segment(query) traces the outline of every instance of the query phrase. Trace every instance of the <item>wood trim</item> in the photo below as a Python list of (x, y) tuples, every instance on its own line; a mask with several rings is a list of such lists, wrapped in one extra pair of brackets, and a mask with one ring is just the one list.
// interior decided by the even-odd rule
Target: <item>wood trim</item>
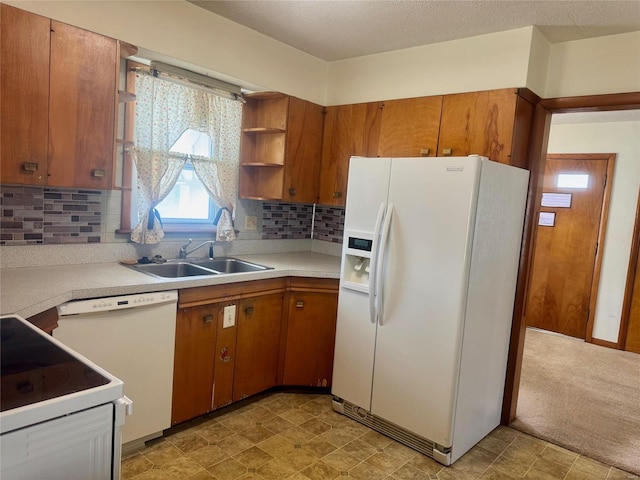
[(541, 100), (542, 106), (553, 113), (585, 112), (596, 111), (627, 110), (640, 108), (640, 92), (632, 92), (628, 93), (611, 94), (587, 96), (554, 98)]
[(640, 252), (640, 192), (639, 192), (635, 218), (633, 235), (632, 239), (629, 263), (627, 273), (621, 318), (618, 340), (618, 344), (621, 349), (625, 349), (630, 319), (631, 306), (632, 302), (634, 284), (636, 280), (640, 281), (637, 268), (638, 262), (638, 256)]
[(595, 338), (594, 338), (591, 343), (595, 345), (616, 349), (620, 348), (618, 343), (616, 343), (607, 341)]
[(551, 113), (539, 104), (535, 108), (527, 166), (530, 171), (529, 186), (525, 214), (523, 236), (518, 272), (514, 305), (514, 310), (504, 391), (502, 415), (502, 424), (507, 425), (515, 419), (526, 328), (525, 317), (526, 296), (533, 253), (533, 234), (535, 230), (536, 208), (541, 199), (551, 119)]
[(27, 320), (34, 325), (45, 332), (51, 335), (54, 329), (58, 327), (58, 315), (57, 308), (54, 307), (28, 318)]
[(503, 401), (501, 423), (506, 426), (515, 419), (526, 327), (524, 320), (524, 302), (532, 258), (533, 246), (531, 238), (534, 207), (540, 199), (542, 183), (540, 177), (543, 173), (546, 159), (551, 113), (562, 113), (635, 109), (640, 108), (640, 92), (616, 94), (559, 98), (543, 100), (536, 106), (532, 136), (532, 141), (529, 153), (530, 186), (525, 215), (525, 224), (516, 291), (515, 303)]
[(294, 277), (290, 277), (289, 290), (293, 292), (329, 293), (336, 293), (339, 289), (339, 280), (331, 278), (320, 278)]

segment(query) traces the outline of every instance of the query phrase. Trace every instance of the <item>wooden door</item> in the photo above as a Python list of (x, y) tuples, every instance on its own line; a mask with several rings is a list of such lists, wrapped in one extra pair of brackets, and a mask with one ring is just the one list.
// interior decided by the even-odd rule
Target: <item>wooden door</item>
[(285, 201), (307, 203), (316, 203), (318, 196), (320, 165), (322, 154), (322, 141), (324, 118), (324, 107), (291, 96), (289, 100), (286, 140), (285, 164), (284, 175), (284, 190), (281, 197)]
[[(597, 289), (601, 256), (597, 256), (599, 242), (601, 251), (606, 221), (606, 208), (611, 189), (606, 181), (608, 172), (613, 172), (613, 155), (548, 155), (545, 170), (543, 186), (543, 203), (567, 202), (570, 206), (566, 207), (541, 206), (539, 219), (535, 234), (534, 254), (525, 313), (527, 325), (576, 337), (590, 339)], [(558, 186), (560, 175), (569, 175), (568, 180), (583, 178), (587, 179), (586, 187), (573, 188)]]
[(326, 112), (323, 139), (322, 158), (319, 195), (319, 203), (323, 204), (344, 206), (346, 201), (346, 194), (349, 160), (351, 156), (376, 156), (381, 124), (381, 102), (367, 103), (327, 107)]
[(633, 286), (630, 309), (629, 312), (626, 339), (624, 347), (625, 350), (640, 353), (640, 257), (636, 251), (635, 280)]
[(214, 372), (214, 349), (216, 344), (217, 310), (215, 305), (179, 309), (176, 324), (172, 406), (172, 425), (176, 424), (209, 412), (212, 408), (212, 403)]
[(442, 96), (432, 96), (388, 101), (384, 102), (382, 112), (380, 134), (377, 155), (381, 157), (405, 157), (436, 156), (440, 121), (442, 106)]
[(233, 390), (233, 400), (237, 401), (254, 394), (263, 391), (276, 385), (277, 381), (280, 339), (280, 329), (282, 318), (282, 292), (243, 300), (239, 302), (236, 359)]
[(291, 292), (289, 300), (286, 350), (283, 382), (285, 385), (327, 387), (331, 386), (335, 339), (337, 312), (337, 293), (297, 292)]
[(42, 185), (47, 183), (47, 143), (49, 87), (50, 19), (3, 4), (0, 5), (1, 21), (0, 44), (1, 51), (0, 88), (1, 121), (0, 158), (2, 183), (31, 184)]
[(52, 20), (49, 119), (48, 184), (56, 186), (107, 189), (112, 188), (115, 138), (116, 78), (118, 61), (116, 40)]
[(639, 193), (636, 209), (636, 215), (629, 262), (620, 329), (620, 347), (625, 350), (640, 353), (640, 195)]
[[(230, 302), (217, 304), (217, 335), (214, 353), (215, 367), (214, 376), (212, 410), (214, 410), (232, 403), (233, 397), (233, 391), (234, 371), (236, 356), (237, 314), (237, 303)], [(234, 318), (233, 326), (224, 327), (224, 308), (236, 306), (236, 312)]]
[(438, 156), (464, 156), (472, 154), (483, 155), (490, 159), (501, 163), (510, 164), (510, 160), (513, 140), (516, 106), (518, 97), (516, 89), (495, 90), (448, 95), (443, 97), (442, 114), (438, 146)]

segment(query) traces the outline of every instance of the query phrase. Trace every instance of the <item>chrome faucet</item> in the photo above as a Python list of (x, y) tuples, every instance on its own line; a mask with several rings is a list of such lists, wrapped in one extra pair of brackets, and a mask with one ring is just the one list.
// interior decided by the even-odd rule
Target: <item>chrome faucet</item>
[(207, 241), (190, 250), (187, 250), (187, 247), (194, 241), (190, 238), (187, 243), (180, 247), (179, 254), (179, 258), (184, 259), (189, 255), (195, 251), (206, 245), (209, 245), (209, 259), (214, 259), (214, 250), (215, 240)]

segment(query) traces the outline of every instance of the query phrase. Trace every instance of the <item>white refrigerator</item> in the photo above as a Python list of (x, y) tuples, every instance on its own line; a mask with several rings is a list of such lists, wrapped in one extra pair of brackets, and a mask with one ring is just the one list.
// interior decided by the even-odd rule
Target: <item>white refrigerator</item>
[(374, 158), (352, 157), (350, 162), (332, 389), (334, 409), (449, 466), (498, 425), (500, 418), (528, 181), (528, 171), (490, 161), (480, 156), (431, 158)]

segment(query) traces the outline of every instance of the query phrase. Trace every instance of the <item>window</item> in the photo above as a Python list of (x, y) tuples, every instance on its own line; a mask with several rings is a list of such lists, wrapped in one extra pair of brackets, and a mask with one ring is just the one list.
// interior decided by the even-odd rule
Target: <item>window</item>
[(186, 156), (186, 161), (173, 189), (168, 194), (156, 207), (165, 225), (176, 227), (194, 225), (215, 225), (220, 208), (208, 194), (206, 188), (196, 173), (191, 159), (192, 155), (213, 158), (213, 146), (209, 136), (188, 127), (168, 151), (178, 157)]
[(125, 118), (133, 119), (135, 128), (129, 128), (131, 148), (131, 169), (123, 168), (132, 171), (130, 201), (126, 201), (123, 193), (123, 211), (125, 203), (132, 206), (129, 226), (132, 240), (138, 243), (158, 243), (164, 235), (165, 228), (175, 231), (215, 231), (217, 240), (232, 240), (236, 237), (233, 225), (233, 214), (236, 202), (242, 108), (241, 103), (208, 90), (158, 78), (139, 67), (127, 77), (127, 89), (136, 95), (134, 111), (129, 111)]

